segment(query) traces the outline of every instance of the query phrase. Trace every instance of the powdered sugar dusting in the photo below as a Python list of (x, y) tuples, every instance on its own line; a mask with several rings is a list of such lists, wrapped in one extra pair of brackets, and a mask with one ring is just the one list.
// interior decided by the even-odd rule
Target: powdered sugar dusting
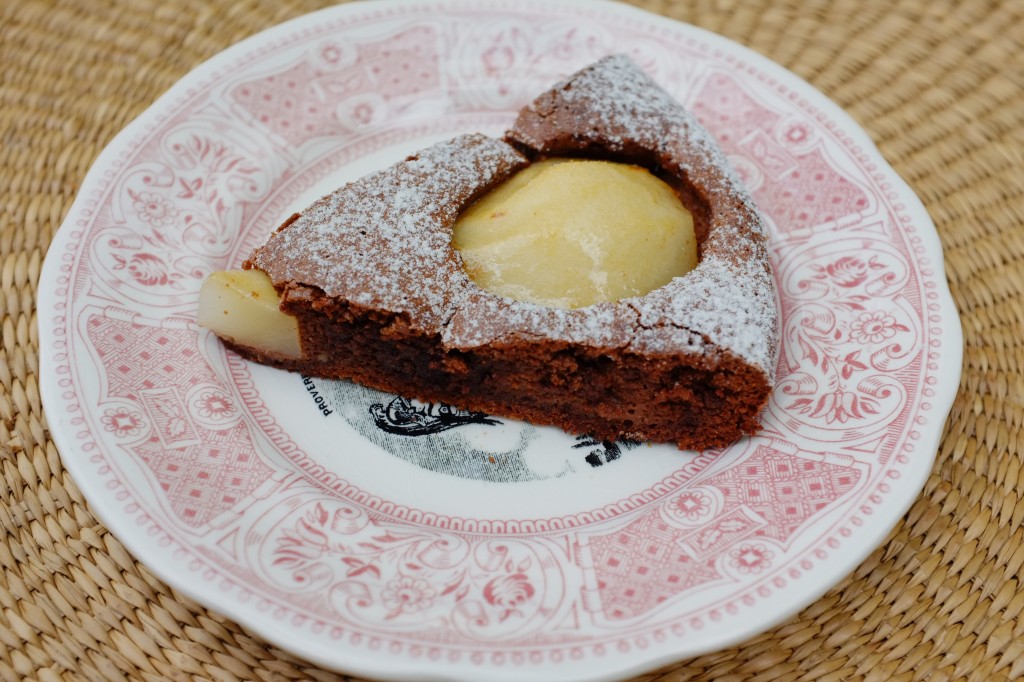
[(645, 156), (683, 184), (695, 189), (710, 208), (708, 233), (702, 245), (701, 261), (695, 270), (642, 297), (627, 301), (639, 316), (640, 328), (630, 341), (629, 348), (646, 353), (669, 354), (694, 349), (694, 333), (712, 344), (699, 344), (709, 353), (715, 348), (730, 350), (772, 377), (778, 346), (774, 283), (767, 256), (765, 227), (748, 191), (732, 171), (721, 149), (693, 116), (624, 55), (611, 55), (567, 79), (524, 109), (508, 139), (547, 156), (579, 151), (612, 155)]
[(436, 333), (466, 292), (468, 281), (451, 247), (451, 226), (461, 209), (483, 189), (503, 180), (527, 161), (507, 143), (480, 135), (467, 135), (434, 145), (411, 158), (345, 186), (313, 203), (295, 222), (279, 232), (253, 254), (251, 262), (268, 273), (277, 286), (292, 282), (320, 288), (328, 296), (408, 316), (411, 323), (426, 333)]
[(772, 377), (777, 346), (774, 282), (768, 266), (764, 227), (748, 193), (730, 170), (723, 154), (694, 118), (627, 58), (616, 56), (602, 60), (541, 96), (522, 112), (506, 139), (543, 156), (594, 150), (610, 157), (647, 154), (668, 174), (697, 189), (712, 210), (698, 268), (647, 295), (573, 310), (555, 309), (486, 293), (468, 278), (451, 244), (451, 229), (458, 214), (481, 190), (505, 179), (527, 161), (507, 143), (478, 135), (463, 136), (429, 148), (416, 156), (344, 187), (316, 202), (296, 221), (255, 252), (251, 261), (269, 274), (276, 285), (297, 282), (322, 289), (327, 295), (382, 311), (407, 315), (410, 324), (425, 334), (439, 336), (445, 347), (465, 350), (527, 339), (578, 345), (598, 350), (617, 348), (653, 356), (700, 355), (713, 365), (721, 352), (733, 353)]

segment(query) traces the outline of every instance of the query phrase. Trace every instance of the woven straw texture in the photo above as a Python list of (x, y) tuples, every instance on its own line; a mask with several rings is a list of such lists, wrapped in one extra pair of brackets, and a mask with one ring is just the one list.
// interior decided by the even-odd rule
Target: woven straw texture
[[(963, 379), (934, 466), (923, 492), (893, 533), (853, 574), (790, 621), (737, 647), (677, 663), (641, 680), (1007, 680), (1024, 678), (1024, 593), (1019, 578), (1024, 560), (1024, 182), (1024, 1), (876, 0), (686, 0), (637, 0), (641, 7), (721, 33), (777, 61), (808, 80), (853, 116), (927, 205), (945, 248), (945, 266), (966, 335)], [(0, 381), (0, 679), (212, 679), (217, 680), (348, 679), (298, 660), (163, 585), (97, 522), (64, 468), (49, 436), (39, 397), (35, 298), (42, 259), (89, 166), (112, 137), (190, 69), (242, 37), (323, 5), (314, 0), (6, 0), (0, 3), (0, 265), (2, 335)]]

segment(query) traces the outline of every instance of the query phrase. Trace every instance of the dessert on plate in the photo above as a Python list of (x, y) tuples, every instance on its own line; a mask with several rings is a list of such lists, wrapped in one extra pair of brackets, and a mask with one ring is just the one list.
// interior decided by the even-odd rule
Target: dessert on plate
[(201, 291), (199, 320), (244, 357), (314, 376), (347, 379), (414, 398), (549, 425), (603, 439), (624, 438), (674, 443), (687, 450), (723, 446), (758, 429), (758, 416), (771, 390), (778, 342), (775, 294), (763, 220), (715, 143), (687, 111), (625, 56), (610, 56), (578, 72), (526, 105), (503, 139), (467, 134), (429, 147), (388, 168), (341, 187), (290, 218), (236, 271), (213, 273)]

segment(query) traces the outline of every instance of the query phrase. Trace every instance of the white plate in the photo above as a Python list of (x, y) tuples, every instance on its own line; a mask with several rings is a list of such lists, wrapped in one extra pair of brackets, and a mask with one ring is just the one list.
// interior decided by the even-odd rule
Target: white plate
[[(852, 121), (799, 77), (716, 35), (617, 4), (582, 2), (415, 2), (353, 3), (303, 17), (250, 38), (195, 69), (114, 140), (92, 168), (47, 258), (40, 286), (41, 382), (51, 433), (79, 487), (107, 526), (162, 580), (274, 642), (324, 666), (390, 679), (599, 680), (616, 678), (738, 642), (783, 620), (824, 593), (874, 549), (913, 501), (927, 475), (959, 378), (962, 332), (944, 280), (939, 240), (922, 206)], [(611, 52), (626, 52), (697, 113), (722, 144), (768, 218), (779, 287), (783, 345), (777, 386), (760, 433), (720, 452), (686, 453), (667, 447), (590, 445), (558, 431), (501, 420), (495, 425), (422, 407), (430, 435), (401, 435), (382, 430), (395, 397), (242, 362), (194, 322), (198, 287), (207, 272), (235, 265), (293, 210), (334, 187), (439, 139), (465, 131), (502, 132), (521, 105), (564, 75)]]

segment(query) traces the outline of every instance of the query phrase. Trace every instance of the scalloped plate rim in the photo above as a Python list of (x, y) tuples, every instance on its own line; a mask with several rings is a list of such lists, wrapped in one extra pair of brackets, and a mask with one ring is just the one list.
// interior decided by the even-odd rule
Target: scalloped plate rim
[[(490, 679), (517, 680), (527, 669), (508, 667), (499, 670), (476, 667), (445, 675), (400, 658), (368, 655), (364, 649), (349, 649), (341, 656), (332, 656), (321, 647), (308, 648), (300, 637), (289, 640), (280, 627), (261, 618), (256, 608), (229, 598), (223, 600), (158, 564), (145, 560), (151, 550), (146, 539), (124, 528), (114, 501), (84, 484), (80, 489), (93, 512), (146, 568), (174, 589), (201, 604), (221, 612), (279, 647), (324, 667), (370, 677), (389, 678), (396, 676), (413, 681), (474, 679), (472, 671), (498, 673)], [(220, 71), (255, 47), (323, 17), (333, 17), (383, 4), (383, 0), (370, 0), (317, 10), (258, 32), (216, 54), (187, 73), (108, 143), (93, 163), (50, 246), (41, 271), (38, 289), (38, 309), (51, 310), (57, 298), (50, 284), (56, 280), (58, 265), (55, 248), (69, 241), (70, 224), (89, 196), (102, 182), (102, 169), (115, 163), (118, 155), (133, 141), (160, 122), (168, 111), (181, 104), (195, 87), (220, 75)], [(769, 622), (759, 621), (727, 638), (676, 647), (654, 656), (655, 647), (628, 664), (599, 666), (591, 659), (590, 671), (580, 676), (562, 674), (564, 669), (552, 669), (558, 674), (546, 678), (537, 667), (529, 669), (536, 679), (597, 682), (637, 674), (692, 656), (733, 646), (786, 620), (815, 601), (861, 563), (895, 527), (919, 495), (934, 465), (934, 455), (927, 466), (918, 466), (900, 512), (884, 523), (871, 525), (873, 541), (829, 560), (843, 566), (825, 578), (823, 572), (808, 573), (803, 584), (816, 583)], [(657, 24), (683, 26), (706, 42), (740, 54), (765, 71), (799, 87), (800, 95), (808, 99), (861, 145), (861, 150), (894, 180), (906, 212), (914, 216), (927, 255), (937, 266), (942, 263), (942, 248), (936, 229), (920, 199), (882, 156), (868, 135), (846, 112), (802, 78), (752, 50), (712, 32), (628, 5), (606, 0), (561, 0), (536, 5), (546, 7), (601, 9)], [(943, 351), (949, 354), (947, 372), (935, 387), (935, 416), (948, 415), (959, 388), (964, 338), (947, 280), (942, 277), (937, 298), (945, 321)], [(89, 476), (74, 449), (63, 414), (50, 410), (47, 414), (52, 439), (77, 484)], [(61, 399), (49, 352), (40, 354), (39, 385), (43, 407), (57, 405)], [(516, 3), (414, 0), (387, 0), (387, 5), (445, 9), (520, 6)], [(39, 316), (40, 348), (57, 336), (57, 327), (49, 316)], [(936, 450), (945, 431), (936, 425), (917, 443), (922, 450)]]

